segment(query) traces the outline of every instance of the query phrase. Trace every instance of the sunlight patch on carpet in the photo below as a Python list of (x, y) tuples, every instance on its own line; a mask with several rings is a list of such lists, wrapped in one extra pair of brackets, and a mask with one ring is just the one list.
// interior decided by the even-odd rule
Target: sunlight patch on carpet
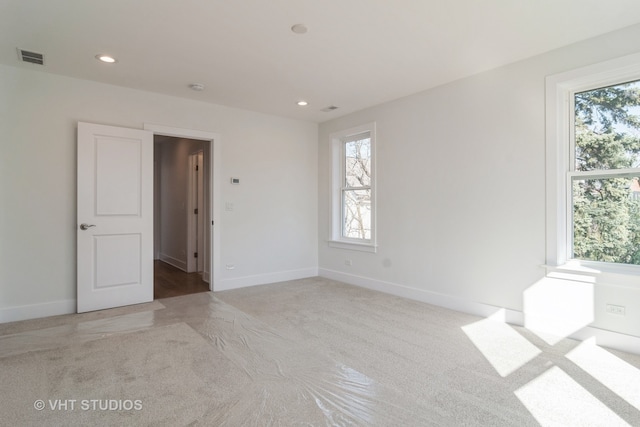
[(502, 377), (506, 377), (538, 356), (542, 351), (521, 335), (510, 326), (500, 319), (503, 310), (500, 310), (496, 315), (462, 327), (463, 331)]
[(543, 427), (572, 425), (579, 426), (630, 426), (624, 420), (584, 388), (561, 369), (557, 367), (553, 367), (547, 371), (519, 389), (515, 391), (517, 397)]
[(595, 339), (593, 338), (582, 343), (565, 356), (608, 388), (637, 409), (640, 410), (640, 370), (595, 344)]

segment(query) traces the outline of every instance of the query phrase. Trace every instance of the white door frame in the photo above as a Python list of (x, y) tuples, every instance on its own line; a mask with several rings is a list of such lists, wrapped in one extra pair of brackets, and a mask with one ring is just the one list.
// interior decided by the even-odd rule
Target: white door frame
[(145, 123), (144, 129), (152, 132), (157, 135), (204, 140), (210, 142), (209, 175), (209, 203), (210, 219), (212, 222), (208, 238), (210, 243), (209, 260), (209, 271), (205, 268), (203, 275), (204, 280), (209, 282), (210, 290), (215, 292), (215, 285), (219, 282), (220, 274), (221, 257), (220, 250), (220, 236), (221, 222), (221, 214), (220, 210), (221, 202), (221, 138), (219, 134), (210, 132)]

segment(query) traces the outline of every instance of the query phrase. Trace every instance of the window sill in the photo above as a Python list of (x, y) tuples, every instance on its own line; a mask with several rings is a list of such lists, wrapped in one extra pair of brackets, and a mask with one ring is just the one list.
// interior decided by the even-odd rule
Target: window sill
[(555, 273), (566, 274), (585, 277), (591, 277), (595, 283), (603, 283), (618, 286), (636, 288), (640, 288), (640, 266), (589, 261), (572, 260), (560, 265), (543, 265), (548, 274)]
[(329, 246), (335, 248), (359, 251), (371, 253), (377, 253), (377, 245), (369, 243), (360, 243), (343, 241), (335, 240), (329, 240), (328, 243)]

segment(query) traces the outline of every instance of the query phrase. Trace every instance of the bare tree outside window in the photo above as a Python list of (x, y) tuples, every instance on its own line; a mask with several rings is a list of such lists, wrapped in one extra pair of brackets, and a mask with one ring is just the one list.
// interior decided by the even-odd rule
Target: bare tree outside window
[(343, 142), (343, 152), (344, 168), (343, 173), (344, 179), (342, 191), (343, 221), (342, 237), (366, 240), (371, 240), (371, 140), (368, 132), (348, 139)]

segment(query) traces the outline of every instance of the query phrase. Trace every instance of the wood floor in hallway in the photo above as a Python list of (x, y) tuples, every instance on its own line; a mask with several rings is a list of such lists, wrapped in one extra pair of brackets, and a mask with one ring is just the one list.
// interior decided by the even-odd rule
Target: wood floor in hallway
[(173, 266), (158, 260), (154, 260), (154, 299), (160, 299), (190, 294), (209, 291), (209, 284), (204, 281), (200, 273), (187, 273)]

